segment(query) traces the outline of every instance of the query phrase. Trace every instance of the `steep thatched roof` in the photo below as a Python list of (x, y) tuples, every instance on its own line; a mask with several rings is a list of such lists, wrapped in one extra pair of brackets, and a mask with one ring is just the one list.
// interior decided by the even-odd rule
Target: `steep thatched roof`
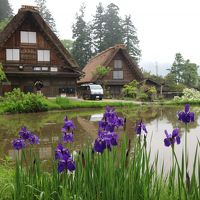
[(116, 54), (117, 54), (120, 50), (128, 62), (129, 63), (128, 65), (133, 73), (135, 73), (135, 74), (139, 81), (143, 80), (143, 75), (137, 64), (132, 58), (129, 54), (125, 46), (126, 45), (120, 44), (109, 48), (104, 51), (103, 51), (95, 56), (91, 59), (89, 61), (83, 69), (82, 71), (86, 75), (78, 82), (81, 83), (95, 82), (97, 77), (93, 76), (94, 72), (95, 72), (97, 67), (101, 65), (102, 66), (108, 66), (109, 64), (113, 59)]
[(48, 40), (52, 43), (62, 56), (70, 65), (72, 70), (80, 74), (81, 74), (80, 68), (79, 67), (77, 63), (72, 57), (55, 34), (41, 16), (38, 11), (37, 7), (31, 6), (22, 6), (22, 7), (9, 23), (7, 25), (3, 31), (1, 32), (0, 33), (0, 48), (4, 46), (5, 43), (19, 27), (28, 16), (29, 16), (33, 17), (37, 24), (37, 25), (44, 34), (45, 35), (47, 40)]

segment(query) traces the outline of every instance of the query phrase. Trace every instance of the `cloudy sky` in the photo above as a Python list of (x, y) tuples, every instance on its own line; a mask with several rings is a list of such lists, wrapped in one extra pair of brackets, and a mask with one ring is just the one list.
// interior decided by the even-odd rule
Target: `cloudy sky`
[[(55, 20), (57, 29), (61, 39), (71, 39), (72, 35), (72, 24), (75, 20), (75, 14), (79, 10), (81, 3), (85, 2), (86, 6), (86, 16), (85, 20), (89, 21), (96, 12), (96, 5), (100, 2), (102, 2), (104, 7), (111, 3), (117, 4), (120, 9), (120, 16), (124, 16), (126, 14), (131, 14), (133, 22), (137, 29), (137, 34), (140, 41), (140, 47), (142, 51), (142, 56), (140, 66), (153, 73), (156, 73), (156, 64), (158, 67), (158, 74), (163, 74), (166, 68), (169, 68), (174, 59), (175, 53), (180, 52), (185, 59), (189, 59), (199, 65), (200, 65), (200, 27), (199, 23), (200, 17), (200, 0), (111, 0), (74, 0), (70, 1), (64, 0), (46, 0), (48, 8), (52, 14)], [(22, 5), (34, 5), (34, 0), (9, 0), (15, 14)]]

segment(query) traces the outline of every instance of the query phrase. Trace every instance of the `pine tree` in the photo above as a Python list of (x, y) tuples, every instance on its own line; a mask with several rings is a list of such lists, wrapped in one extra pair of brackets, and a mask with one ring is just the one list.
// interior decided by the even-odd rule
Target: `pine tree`
[(104, 50), (105, 48), (103, 46), (104, 33), (105, 17), (104, 9), (102, 5), (102, 3), (99, 3), (96, 8), (96, 14), (93, 19), (92, 26), (93, 42), (95, 50), (95, 53), (98, 53)]
[(85, 5), (83, 3), (82, 5), (79, 12), (81, 12), (78, 14), (77, 12), (76, 17), (76, 23), (73, 24), (73, 40), (74, 38), (72, 53), (74, 57), (82, 69), (86, 64), (87, 62), (91, 57), (92, 55), (92, 49), (91, 30), (91, 25), (87, 24), (84, 20), (85, 9)]
[(181, 54), (180, 53), (176, 53), (175, 58), (173, 65), (170, 70), (170, 74), (171, 73), (175, 75), (175, 81), (176, 83), (180, 83), (182, 82), (181, 78), (184, 65), (185, 62)]
[(6, 19), (6, 18), (10, 18), (13, 14), (12, 8), (11, 7), (8, 1), (9, 0), (0, 0), (0, 21)]
[(141, 50), (139, 48), (139, 41), (136, 34), (136, 29), (132, 22), (131, 17), (130, 15), (126, 16), (125, 15), (125, 20), (123, 22), (123, 37), (124, 43), (127, 47), (127, 49), (130, 55), (137, 61), (140, 59), (141, 55)]
[(114, 44), (119, 44), (123, 43), (123, 30), (121, 22), (121, 18), (119, 16), (119, 10), (118, 6), (112, 3), (108, 5), (107, 8), (105, 15), (105, 27), (104, 25), (105, 31), (103, 45), (104, 43), (104, 49), (106, 49), (110, 47), (116, 45)]
[(197, 86), (198, 76), (198, 67), (195, 63), (191, 63), (190, 60), (186, 60), (183, 66), (181, 77), (183, 84), (189, 87), (193, 87)]
[(48, 24), (50, 27), (54, 32), (55, 33), (57, 34), (56, 26), (55, 21), (51, 13), (47, 7), (46, 6), (46, 0), (35, 0), (35, 2), (39, 8), (39, 10), (40, 14), (43, 18)]

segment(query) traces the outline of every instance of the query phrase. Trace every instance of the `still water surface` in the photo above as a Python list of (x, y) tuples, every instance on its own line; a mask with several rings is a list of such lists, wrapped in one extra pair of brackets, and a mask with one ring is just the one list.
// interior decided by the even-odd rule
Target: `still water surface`
[[(18, 133), (22, 126), (25, 126), (40, 137), (40, 144), (36, 147), (39, 153), (41, 159), (48, 159), (52, 157), (53, 147), (52, 149), (52, 144), (55, 146), (59, 141), (62, 135), (61, 133), (61, 129), (63, 125), (63, 120), (66, 115), (75, 122), (76, 128), (74, 135), (74, 143), (69, 148), (76, 150), (80, 150), (84, 146), (92, 143), (97, 135), (98, 122), (103, 115), (104, 109), (77, 109), (77, 110), (36, 113), (26, 114), (4, 115), (0, 115), (0, 157), (8, 156), (15, 159), (16, 152), (12, 147), (11, 143), (14, 138), (18, 137)], [(165, 147), (163, 141), (165, 137), (164, 130), (166, 129), (170, 134), (174, 128), (178, 127), (181, 138), (181, 144), (176, 146), (177, 157), (180, 158), (184, 144), (185, 125), (177, 120), (177, 112), (183, 110), (183, 106), (177, 107), (153, 106), (139, 106), (136, 108), (117, 108), (116, 110), (120, 116), (126, 116), (127, 122), (125, 133), (120, 134), (126, 134), (129, 138), (133, 139), (137, 137), (134, 130), (136, 121), (142, 119), (146, 125), (148, 131), (147, 144), (147, 148), (151, 151), (152, 161), (158, 152), (159, 154), (160, 165), (164, 159), (164, 162), (166, 167), (171, 165), (171, 150), (169, 147)], [(189, 163), (192, 169), (192, 161), (194, 157), (196, 145), (200, 139), (200, 107), (192, 107), (191, 109), (195, 114), (195, 123), (189, 124), (188, 143)]]

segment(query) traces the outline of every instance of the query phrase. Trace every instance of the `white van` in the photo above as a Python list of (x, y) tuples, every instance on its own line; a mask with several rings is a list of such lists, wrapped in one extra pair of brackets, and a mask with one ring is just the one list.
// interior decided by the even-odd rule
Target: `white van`
[(77, 91), (78, 95), (79, 98), (88, 99), (94, 99), (92, 100), (97, 99), (102, 100), (103, 98), (103, 89), (101, 85), (97, 84), (83, 84), (79, 86)]

